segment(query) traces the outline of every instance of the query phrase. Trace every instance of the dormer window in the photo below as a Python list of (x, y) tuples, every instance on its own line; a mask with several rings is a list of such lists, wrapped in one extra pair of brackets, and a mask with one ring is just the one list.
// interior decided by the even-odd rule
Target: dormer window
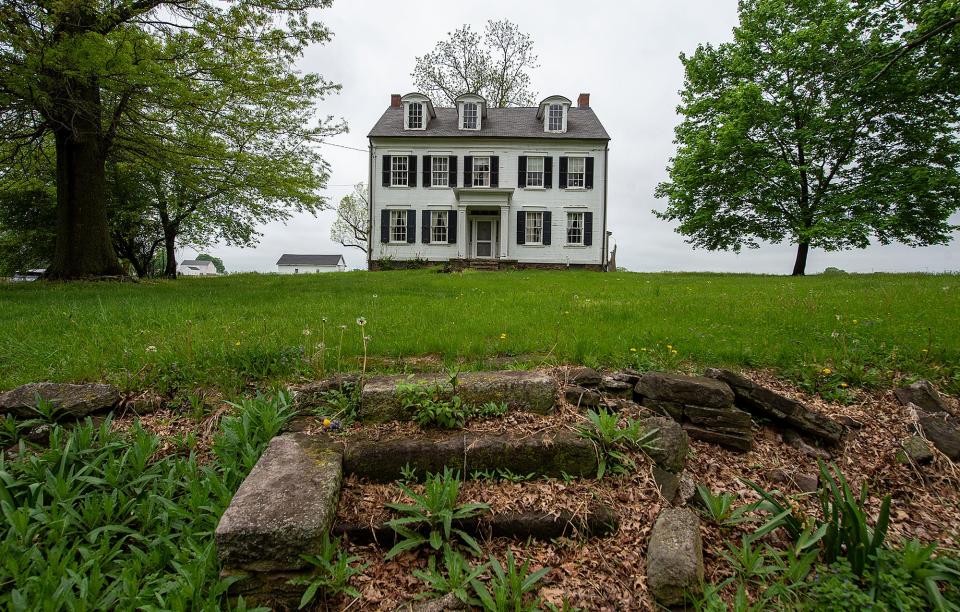
[(472, 130), (478, 129), (478, 105), (475, 103), (468, 102), (463, 104), (463, 123), (462, 128)]
[(421, 103), (412, 102), (407, 104), (407, 129), (423, 129), (423, 104)]
[(548, 111), (548, 131), (555, 132), (563, 131), (563, 106), (560, 104), (550, 104)]

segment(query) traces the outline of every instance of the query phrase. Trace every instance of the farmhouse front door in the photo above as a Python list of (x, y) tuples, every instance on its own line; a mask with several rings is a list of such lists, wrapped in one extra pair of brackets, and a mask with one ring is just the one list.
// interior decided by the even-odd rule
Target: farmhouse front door
[(491, 258), (495, 257), (497, 240), (496, 239), (497, 234), (496, 229), (497, 221), (493, 220), (482, 220), (478, 219), (473, 221), (473, 255), (477, 258)]

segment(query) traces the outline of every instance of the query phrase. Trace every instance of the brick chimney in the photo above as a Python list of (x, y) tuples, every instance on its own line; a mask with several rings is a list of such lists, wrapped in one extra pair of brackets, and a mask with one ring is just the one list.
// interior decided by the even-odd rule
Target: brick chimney
[(577, 104), (578, 104), (578, 108), (584, 109), (590, 107), (590, 93), (580, 93)]
[(390, 105), (391, 108), (399, 108), (401, 105), (401, 94), (391, 94), (391, 98)]

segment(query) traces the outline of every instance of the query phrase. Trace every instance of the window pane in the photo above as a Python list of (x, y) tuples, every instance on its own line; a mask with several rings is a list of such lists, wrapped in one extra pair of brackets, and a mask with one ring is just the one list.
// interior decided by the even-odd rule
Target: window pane
[(584, 213), (567, 213), (567, 243), (572, 244), (579, 245), (583, 244), (583, 227)]
[(406, 156), (391, 156), (391, 186), (407, 186), (407, 181), (408, 159)]
[(567, 187), (585, 187), (585, 158), (581, 157), (570, 157), (568, 160)]
[(444, 156), (432, 156), (431, 161), (432, 179), (431, 186), (448, 186), (448, 178), (449, 158)]
[(480, 187), (488, 187), (490, 184), (490, 157), (482, 156), (484, 157), (474, 157), (472, 162), (473, 186)]
[(548, 112), (548, 131), (560, 131), (564, 128), (562, 122), (563, 116), (563, 110), (562, 105), (557, 104), (549, 105)]
[(477, 118), (478, 108), (476, 103), (465, 103), (463, 107), (463, 127), (466, 129), (477, 129)]
[(526, 212), (525, 238), (525, 242), (529, 244), (537, 244), (542, 243), (542, 228), (543, 216), (542, 212)]
[(408, 106), (408, 128), (413, 129), (417, 129), (422, 128), (423, 112), (423, 105), (419, 103), (410, 103)]
[(542, 187), (544, 184), (543, 175), (544, 161), (543, 157), (528, 157), (527, 162), (527, 168), (526, 185), (529, 187)]
[(407, 236), (406, 232), (407, 210), (390, 210), (390, 238), (391, 242), (406, 242)]

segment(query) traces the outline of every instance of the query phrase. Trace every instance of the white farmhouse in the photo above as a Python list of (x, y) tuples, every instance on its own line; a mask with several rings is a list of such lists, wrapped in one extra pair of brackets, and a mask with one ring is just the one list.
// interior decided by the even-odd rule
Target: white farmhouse
[(485, 99), (471, 93), (458, 97), (454, 108), (435, 107), (426, 95), (415, 93), (391, 96), (391, 104), (370, 131), (370, 235), (368, 261), (370, 269), (444, 261), (458, 267), (508, 268), (563, 267), (605, 270), (607, 265), (607, 163), (609, 136), (590, 107), (589, 93), (580, 94), (576, 107), (564, 96), (549, 96), (536, 107), (488, 108)]
[(313, 255), (283, 254), (277, 263), (279, 274), (303, 274), (327, 272), (341, 272), (346, 270), (346, 263), (342, 255)]
[(179, 274), (183, 276), (212, 276), (217, 275), (217, 271), (213, 262), (205, 260), (184, 260), (179, 265)]

